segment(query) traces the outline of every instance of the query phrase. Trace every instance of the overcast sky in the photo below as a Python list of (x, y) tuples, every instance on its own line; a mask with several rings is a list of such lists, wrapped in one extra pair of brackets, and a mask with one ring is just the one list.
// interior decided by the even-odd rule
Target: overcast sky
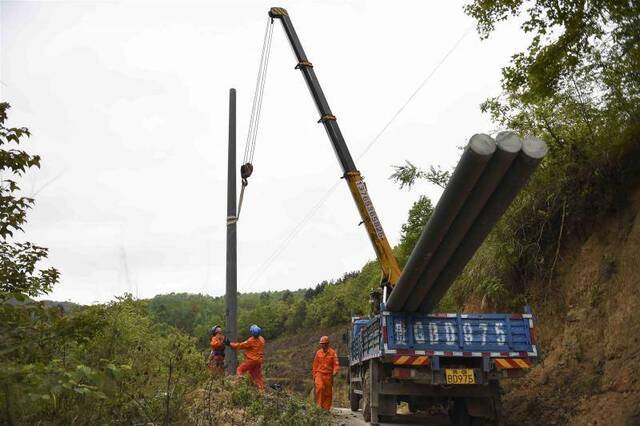
[[(47, 298), (85, 303), (103, 302), (128, 291), (143, 297), (175, 291), (224, 295), (225, 271), (228, 89), (235, 86), (238, 92), (238, 152), (242, 156), (268, 8), (274, 6), (286, 7), (363, 177), (389, 239), (396, 245), (409, 208), (421, 193), (436, 201), (441, 191), (424, 183), (403, 192), (388, 178), (394, 165), (409, 160), (420, 166), (454, 167), (465, 141), (474, 133), (496, 130), (478, 106), (484, 99), (499, 93), (500, 70), (526, 42), (516, 24), (503, 24), (489, 41), (480, 41), (459, 1), (281, 1), (74, 1), (0, 1), (0, 97), (12, 105), (9, 124), (29, 127), (33, 134), (27, 148), (43, 157), (42, 167), (22, 180), (26, 195), (36, 194), (36, 205), (29, 215), (26, 238), (50, 249), (50, 262), (62, 272), (61, 282)], [(238, 287), (241, 292), (303, 288), (357, 269), (375, 256), (344, 181), (319, 204), (342, 174), (299, 70), (280, 24), (276, 22), (252, 177), (238, 229)], [(360, 154), (464, 34), (464, 39), (366, 154)], [(311, 211), (316, 212), (296, 228)]]

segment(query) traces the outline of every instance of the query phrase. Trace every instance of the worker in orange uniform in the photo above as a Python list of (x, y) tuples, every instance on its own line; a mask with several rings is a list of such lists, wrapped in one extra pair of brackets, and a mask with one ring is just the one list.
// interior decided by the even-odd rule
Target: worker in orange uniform
[(216, 374), (221, 374), (224, 372), (225, 350), (224, 340), (225, 338), (222, 327), (215, 325), (211, 330), (212, 335), (210, 343), (211, 350), (209, 358), (207, 363), (209, 371)]
[(254, 385), (262, 392), (265, 386), (262, 374), (262, 365), (264, 357), (264, 352), (265, 340), (261, 335), (261, 328), (255, 324), (250, 327), (250, 332), (251, 336), (245, 341), (240, 343), (236, 342), (230, 342), (229, 339), (225, 338), (224, 344), (228, 345), (235, 350), (244, 350), (245, 361), (239, 365), (236, 372), (238, 376), (242, 376), (248, 372)]
[(317, 405), (321, 408), (328, 411), (331, 409), (332, 401), (332, 395), (333, 377), (339, 372), (339, 366), (338, 357), (336, 351), (329, 347), (329, 336), (322, 336), (320, 340), (320, 348), (316, 353), (313, 364), (312, 373), (315, 385), (315, 400)]

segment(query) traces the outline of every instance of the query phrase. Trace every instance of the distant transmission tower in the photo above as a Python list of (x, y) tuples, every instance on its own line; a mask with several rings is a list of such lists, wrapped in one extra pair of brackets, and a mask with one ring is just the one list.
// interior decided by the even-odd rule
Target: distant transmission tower
[(134, 294), (136, 299), (139, 299), (138, 285), (136, 280), (132, 280), (128, 265), (126, 252), (123, 243), (120, 248), (121, 248), (121, 262), (122, 270), (124, 274), (125, 282), (127, 289), (133, 294)]

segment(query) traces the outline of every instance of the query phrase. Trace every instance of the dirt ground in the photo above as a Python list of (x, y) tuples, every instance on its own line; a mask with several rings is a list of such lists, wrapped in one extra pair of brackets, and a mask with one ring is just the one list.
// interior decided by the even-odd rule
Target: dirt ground
[[(445, 426), (451, 425), (446, 415), (438, 414), (433, 414), (419, 413), (421, 414), (409, 415), (398, 415), (394, 417), (390, 423), (380, 423), (380, 426), (391, 425), (397, 426), (414, 425)], [(361, 412), (353, 413), (349, 408), (335, 408), (331, 410), (334, 417), (334, 425), (345, 426), (362, 426), (369, 425), (362, 418)]]
[(563, 248), (557, 277), (546, 283), (536, 283), (532, 303), (536, 317), (537, 333), (543, 357), (542, 361), (525, 379), (505, 385), (504, 411), (507, 424), (594, 425), (640, 425), (640, 316), (637, 311), (640, 305), (640, 190), (635, 188), (629, 207), (611, 215), (607, 221), (594, 229), (586, 241)]
[[(265, 361), (264, 372), (269, 383), (278, 383), (292, 390), (308, 395), (311, 400), (313, 396), (313, 382), (311, 372), (315, 352), (319, 349), (319, 339), (324, 334), (330, 337), (331, 345), (337, 352), (339, 356), (347, 356), (346, 344), (342, 340), (342, 335), (348, 331), (348, 325), (326, 329), (321, 332), (317, 331), (280, 338), (267, 343), (265, 350)], [(348, 391), (344, 371), (335, 378), (334, 384), (333, 405), (340, 407), (348, 407)]]

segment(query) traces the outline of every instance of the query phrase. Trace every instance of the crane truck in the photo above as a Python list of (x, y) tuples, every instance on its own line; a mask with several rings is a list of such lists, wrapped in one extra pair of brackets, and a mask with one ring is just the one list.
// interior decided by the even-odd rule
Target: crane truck
[(434, 212), (403, 271), (398, 264), (376, 212), (361, 174), (356, 168), (335, 116), (330, 108), (311, 63), (305, 53), (288, 13), (284, 8), (274, 7), (268, 12), (272, 22), (280, 20), (293, 50), (297, 63), (320, 115), (319, 121), (324, 127), (340, 164), (343, 174), (379, 262), (382, 273), (379, 290), (375, 292), (371, 316), (353, 318), (348, 338), (349, 350), (348, 365), (349, 395), (352, 411), (362, 410), (365, 420), (375, 424), (396, 414), (398, 404), (405, 401), (412, 411), (438, 406), (448, 409), (453, 425), (465, 425), (500, 422), (500, 378), (522, 376), (538, 358), (532, 314), (528, 308), (517, 314), (492, 314), (432, 313), (434, 308), (526, 181), (546, 151), (545, 144), (536, 139), (520, 140), (517, 135), (505, 133), (494, 139), (484, 134), (472, 137)]

